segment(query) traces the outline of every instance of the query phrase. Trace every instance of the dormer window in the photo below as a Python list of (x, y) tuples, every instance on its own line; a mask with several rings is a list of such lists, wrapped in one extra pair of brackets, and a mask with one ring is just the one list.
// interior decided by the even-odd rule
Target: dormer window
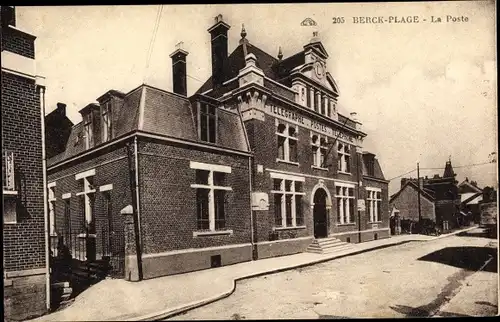
[(111, 128), (111, 103), (108, 101), (102, 106), (101, 111), (102, 128), (101, 132), (102, 138), (102, 142), (105, 142), (111, 139), (111, 133), (112, 135)]
[(198, 116), (199, 123), (198, 130), (200, 140), (211, 143), (216, 143), (217, 133), (217, 107), (204, 103), (199, 103)]
[(88, 149), (93, 147), (93, 134), (92, 119), (92, 115), (93, 114), (89, 113), (83, 117), (84, 131), (85, 148)]

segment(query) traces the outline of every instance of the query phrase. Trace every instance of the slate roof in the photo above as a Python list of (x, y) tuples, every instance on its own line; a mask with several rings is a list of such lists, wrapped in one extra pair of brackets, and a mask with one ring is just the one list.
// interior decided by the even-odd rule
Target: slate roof
[[(196, 142), (205, 143), (198, 138), (197, 129), (194, 116), (195, 112), (188, 99), (179, 95), (146, 85), (141, 85), (125, 95), (122, 103), (113, 114), (114, 118), (112, 122), (114, 130), (114, 139), (138, 130), (163, 136)], [(218, 118), (219, 122), (218, 141), (217, 145), (236, 150), (249, 152), (249, 148), (246, 142), (244, 126), (239, 115), (234, 113), (219, 109)], [(76, 155), (85, 151), (83, 135), (83, 123), (81, 122), (73, 126), (65, 151), (48, 160), (49, 166)]]
[[(378, 179), (386, 180), (385, 179), (384, 174), (378, 161), (374, 154), (366, 151), (364, 153), (363, 151), (362, 162), (362, 172), (363, 176), (372, 177)], [(368, 159), (371, 155), (372, 156), (374, 160), (374, 172), (373, 176), (369, 176), (367, 167)]]
[(436, 201), (435, 200), (435, 198), (424, 190), (420, 189), (416, 183), (412, 181), (407, 181), (403, 186), (398, 192), (391, 196), (389, 202), (391, 202), (396, 198), (398, 197), (401, 192), (409, 186), (410, 187), (416, 191), (420, 191), (422, 197), (423, 197), (432, 202)]
[(461, 193), (468, 192), (482, 192), (482, 189), (478, 187), (473, 185), (469, 182), (464, 180), (463, 182), (458, 185), (458, 189), (459, 188)]
[[(261, 69), (267, 77), (278, 82), (294, 68), (303, 64), (305, 61), (304, 51), (295, 54), (281, 61), (267, 53), (251, 43), (246, 42), (247, 54), (253, 53), (256, 58), (256, 66)], [(225, 65), (224, 66), (224, 75), (223, 82), (234, 78), (238, 75), (240, 70), (246, 66), (243, 44), (239, 44), (235, 49), (228, 57)], [(212, 77), (210, 77), (198, 90), (196, 93), (203, 93), (213, 88)]]

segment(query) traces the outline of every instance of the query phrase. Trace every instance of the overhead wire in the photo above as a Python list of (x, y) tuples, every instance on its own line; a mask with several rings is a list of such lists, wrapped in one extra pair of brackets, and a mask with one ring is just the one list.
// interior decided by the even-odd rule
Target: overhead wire
[[(488, 162), (473, 164), (457, 166), (453, 166), (453, 168), (464, 168), (477, 166), (495, 163), (496, 162), (489, 161)], [(416, 171), (417, 170), (416, 168), (412, 170), (397, 176), (390, 179), (387, 181), (391, 181), (393, 180), (401, 177), (408, 174)], [(446, 168), (444, 167), (431, 167), (427, 168), (420, 168), (420, 170), (442, 170)]]
[(147, 58), (144, 72), (143, 83), (145, 83), (145, 82), (149, 68), (150, 61), (154, 46), (159, 25), (159, 23), (161, 19), (161, 14), (163, 9), (163, 5), (159, 5), (156, 17), (151, 39), (150, 42), (147, 54)]

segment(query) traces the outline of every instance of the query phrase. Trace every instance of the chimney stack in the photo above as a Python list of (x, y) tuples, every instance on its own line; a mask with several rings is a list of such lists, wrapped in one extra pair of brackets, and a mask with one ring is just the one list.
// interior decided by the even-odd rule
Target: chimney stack
[(57, 104), (57, 108), (56, 110), (58, 114), (64, 117), (66, 116), (66, 104), (59, 102)]
[(215, 24), (207, 30), (211, 35), (212, 66), (212, 78), (213, 88), (220, 87), (223, 82), (224, 72), (224, 68), (228, 55), (228, 41), (227, 34), (230, 27), (228, 24), (223, 21), (223, 17), (220, 13), (215, 19)]
[(173, 89), (173, 92), (180, 95), (187, 96), (187, 81), (186, 76), (187, 78), (186, 58), (189, 53), (183, 49), (183, 42), (181, 42), (176, 45), (176, 49), (170, 56), (172, 60)]
[(16, 24), (15, 7), (13, 6), (1, 6), (1, 24), (2, 28), (6, 27), (9, 25), (16, 27)]

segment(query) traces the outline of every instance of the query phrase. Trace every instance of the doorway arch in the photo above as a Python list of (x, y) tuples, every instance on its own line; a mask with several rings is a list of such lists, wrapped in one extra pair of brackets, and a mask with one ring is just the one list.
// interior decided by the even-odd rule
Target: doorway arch
[(326, 238), (328, 235), (328, 212), (327, 207), (328, 193), (322, 188), (320, 188), (315, 191), (313, 199), (314, 203), (313, 208), (314, 234), (314, 238)]

